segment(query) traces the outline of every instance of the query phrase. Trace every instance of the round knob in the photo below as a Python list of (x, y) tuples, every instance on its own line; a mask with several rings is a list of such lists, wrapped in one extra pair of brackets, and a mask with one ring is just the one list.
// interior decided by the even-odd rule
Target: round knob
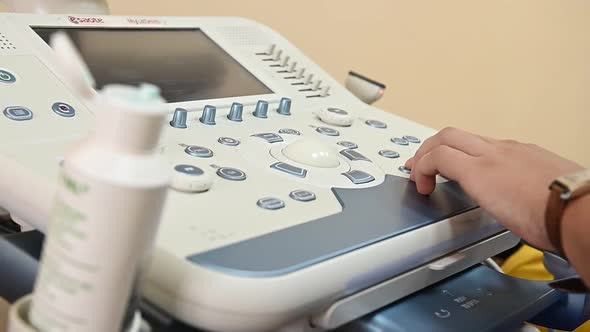
[(215, 120), (216, 112), (216, 107), (211, 105), (206, 105), (203, 110), (202, 114), (200, 118), (200, 122), (207, 125), (214, 125), (216, 124)]
[(297, 63), (298, 62), (294, 61), (290, 63), (288, 71), (290, 73), (294, 73), (296, 71), (297, 65)]
[(283, 149), (283, 154), (288, 158), (298, 163), (313, 167), (326, 168), (331, 168), (338, 167), (340, 163), (337, 152), (332, 147), (325, 145), (320, 141), (312, 139), (303, 139), (292, 143)]
[(230, 121), (240, 122), (244, 119), (242, 119), (243, 109), (243, 105), (240, 103), (234, 102), (231, 107), (230, 112), (227, 117)]
[(267, 118), (268, 106), (268, 102), (261, 100), (259, 101), (258, 101), (256, 105), (255, 110), (253, 113), (254, 116), (260, 118)]
[(172, 120), (170, 121), (170, 125), (175, 128), (187, 128), (186, 121), (187, 123), (187, 109), (177, 108), (174, 113)]
[(342, 109), (329, 107), (331, 108), (324, 108), (320, 110), (317, 114), (320, 119), (325, 123), (337, 126), (351, 126), (353, 121), (353, 117), (346, 111)]
[(291, 110), (291, 99), (289, 98), (284, 97), (282, 98), (281, 98), (277, 111), (279, 114), (286, 115), (291, 115), (290, 108)]
[(305, 80), (305, 84), (307, 85), (312, 83), (313, 81), (314, 76), (313, 74), (309, 74)]

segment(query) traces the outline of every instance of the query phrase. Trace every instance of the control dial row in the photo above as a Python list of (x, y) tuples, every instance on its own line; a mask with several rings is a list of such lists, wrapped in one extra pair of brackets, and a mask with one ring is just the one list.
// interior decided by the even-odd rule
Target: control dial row
[[(188, 110), (181, 108), (177, 108), (174, 112), (173, 117), (169, 124), (173, 127), (183, 129), (187, 128), (187, 124)], [(206, 105), (203, 110), (199, 120), (202, 123), (208, 125), (216, 125), (216, 107), (211, 105)], [(231, 105), (229, 114), (226, 116), (229, 121), (239, 122), (243, 121), (243, 104), (235, 102)], [(268, 118), (268, 109), (269, 105), (267, 101), (261, 100), (257, 102), (253, 115), (258, 118)], [(282, 97), (276, 110), (278, 114), (285, 115), (291, 115), (291, 104), (292, 102), (290, 98)]]

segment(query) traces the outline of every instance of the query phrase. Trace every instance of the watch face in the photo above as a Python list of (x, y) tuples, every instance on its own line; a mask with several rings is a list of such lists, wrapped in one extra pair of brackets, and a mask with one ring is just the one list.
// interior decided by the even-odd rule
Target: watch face
[(590, 192), (590, 169), (586, 169), (581, 171), (560, 177), (557, 181), (560, 185), (568, 189), (571, 194), (571, 198), (577, 197), (586, 193)]

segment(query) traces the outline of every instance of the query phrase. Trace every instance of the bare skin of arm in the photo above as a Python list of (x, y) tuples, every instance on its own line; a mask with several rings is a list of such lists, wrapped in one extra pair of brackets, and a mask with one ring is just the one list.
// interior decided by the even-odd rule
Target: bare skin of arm
[[(467, 193), (484, 209), (510, 230), (534, 246), (550, 250), (555, 249), (549, 241), (545, 227), (544, 215), (549, 193), (548, 187), (557, 177), (583, 169), (582, 166), (535, 145), (521, 143), (511, 140), (498, 140), (473, 134), (456, 128), (446, 128), (424, 142), (414, 157), (407, 161), (406, 166), (411, 169), (411, 180), (415, 181), (419, 192), (426, 195), (432, 193), (435, 188), (435, 177), (438, 173), (448, 179), (457, 181)], [(565, 211), (562, 222), (562, 239), (567, 256), (588, 285), (590, 282), (590, 243), (590, 197), (586, 196), (569, 203)]]

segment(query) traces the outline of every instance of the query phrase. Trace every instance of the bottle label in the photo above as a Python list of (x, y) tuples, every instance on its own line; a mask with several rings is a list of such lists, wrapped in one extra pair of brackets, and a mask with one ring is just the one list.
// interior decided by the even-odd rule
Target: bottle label
[(62, 173), (56, 196), (51, 222), (46, 240), (30, 312), (31, 323), (40, 331), (84, 331), (91, 332), (120, 331), (137, 275), (147, 260), (147, 256), (153, 244), (167, 188), (135, 188), (109, 184), (77, 175), (72, 170)]

